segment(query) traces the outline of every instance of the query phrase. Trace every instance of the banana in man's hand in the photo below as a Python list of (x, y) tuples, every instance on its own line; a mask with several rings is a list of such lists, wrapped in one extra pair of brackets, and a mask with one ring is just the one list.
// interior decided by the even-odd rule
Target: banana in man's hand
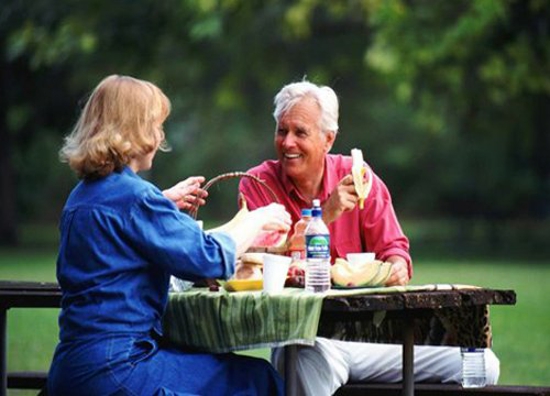
[[(372, 182), (373, 176), (371, 171), (364, 163), (362, 151), (359, 149), (355, 148), (351, 150), (352, 161), (352, 175), (355, 189), (357, 194), (359, 198), (359, 208), (362, 209), (364, 208), (364, 201), (368, 196), (370, 192), (372, 186)], [(367, 172), (368, 175), (366, 183), (364, 177)]]

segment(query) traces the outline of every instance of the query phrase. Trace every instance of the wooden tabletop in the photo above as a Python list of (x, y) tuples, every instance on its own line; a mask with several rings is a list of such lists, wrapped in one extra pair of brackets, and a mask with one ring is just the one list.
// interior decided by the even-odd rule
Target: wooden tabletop
[(49, 282), (15, 281), (0, 280), (0, 307), (5, 309), (13, 307), (49, 307), (53, 308), (60, 307), (61, 297), (61, 289), (57, 283)]
[[(326, 297), (323, 303), (323, 312), (329, 313), (341, 313), (361, 311), (394, 310), (419, 309), (423, 308), (434, 309), (445, 307), (453, 307), (479, 305), (487, 304), (492, 305), (514, 305), (516, 301), (516, 293), (512, 290), (501, 290), (485, 288), (467, 288), (442, 291), (417, 291), (387, 294), (374, 294), (366, 296)], [(19, 300), (23, 303), (38, 296), (42, 296), (54, 301), (61, 298), (61, 291), (58, 283), (50, 282), (16, 281), (0, 280), (0, 300), (6, 302)]]
[(516, 293), (512, 290), (501, 290), (485, 288), (467, 288), (455, 288), (447, 290), (409, 291), (398, 293), (385, 294), (387, 293), (356, 296), (347, 296), (343, 297), (331, 296), (324, 299), (323, 306), (323, 312), (346, 312), (388, 310), (427, 309), (437, 309), (445, 307), (453, 307), (483, 305), (487, 304), (492, 305), (514, 305), (516, 302)]

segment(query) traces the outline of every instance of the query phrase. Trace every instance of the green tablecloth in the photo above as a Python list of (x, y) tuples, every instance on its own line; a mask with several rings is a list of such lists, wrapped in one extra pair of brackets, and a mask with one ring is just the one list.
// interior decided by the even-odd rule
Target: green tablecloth
[(211, 292), (206, 289), (192, 289), (185, 292), (171, 294), (164, 320), (164, 331), (169, 340), (179, 345), (216, 353), (263, 347), (281, 346), (291, 343), (313, 345), (317, 331), (323, 296), (306, 293), (299, 289), (285, 289), (282, 295), (267, 295), (260, 291), (227, 293), (222, 289), (218, 292)]
[(229, 293), (222, 289), (216, 293), (203, 288), (194, 288), (185, 292), (171, 293), (164, 321), (164, 332), (168, 339), (178, 345), (215, 353), (266, 347), (283, 346), (289, 344), (313, 345), (318, 329), (323, 297), (328, 296), (341, 296), (378, 293), (388, 293), (456, 288), (456, 285), (425, 285), (417, 286), (370, 288), (346, 290), (332, 290), (325, 294), (306, 293), (303, 289), (286, 288), (281, 295), (268, 295), (260, 291), (237, 292)]

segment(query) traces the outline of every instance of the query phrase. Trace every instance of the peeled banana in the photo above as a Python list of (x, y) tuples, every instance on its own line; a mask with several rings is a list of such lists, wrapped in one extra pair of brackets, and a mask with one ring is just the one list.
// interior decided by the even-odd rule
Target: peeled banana
[[(351, 150), (352, 164), (352, 175), (355, 189), (357, 194), (359, 198), (359, 208), (362, 209), (364, 208), (364, 201), (368, 196), (370, 192), (372, 185), (372, 173), (369, 168), (366, 167), (364, 163), (362, 151), (359, 149), (355, 148)], [(367, 180), (365, 183), (365, 177), (364, 177), (367, 172), (368, 174)]]

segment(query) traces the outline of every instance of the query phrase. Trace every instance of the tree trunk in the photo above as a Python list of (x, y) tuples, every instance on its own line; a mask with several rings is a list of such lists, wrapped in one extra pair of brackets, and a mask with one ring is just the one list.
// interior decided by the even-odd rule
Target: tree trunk
[[(9, 94), (10, 65), (5, 62), (0, 62), (0, 164), (0, 246), (12, 246), (18, 244), (16, 205), (16, 191), (13, 164), (12, 162), (13, 142), (13, 138), (8, 127), (7, 114), (9, 107), (8, 98)], [(5, 53), (5, 42), (0, 39), (0, 53)]]
[(533, 108), (534, 112), (533, 117), (534, 117), (535, 137), (533, 148), (533, 163), (538, 182), (539, 189), (535, 201), (535, 217), (542, 219), (546, 219), (550, 218), (550, 129), (550, 97), (543, 94), (535, 96)]

